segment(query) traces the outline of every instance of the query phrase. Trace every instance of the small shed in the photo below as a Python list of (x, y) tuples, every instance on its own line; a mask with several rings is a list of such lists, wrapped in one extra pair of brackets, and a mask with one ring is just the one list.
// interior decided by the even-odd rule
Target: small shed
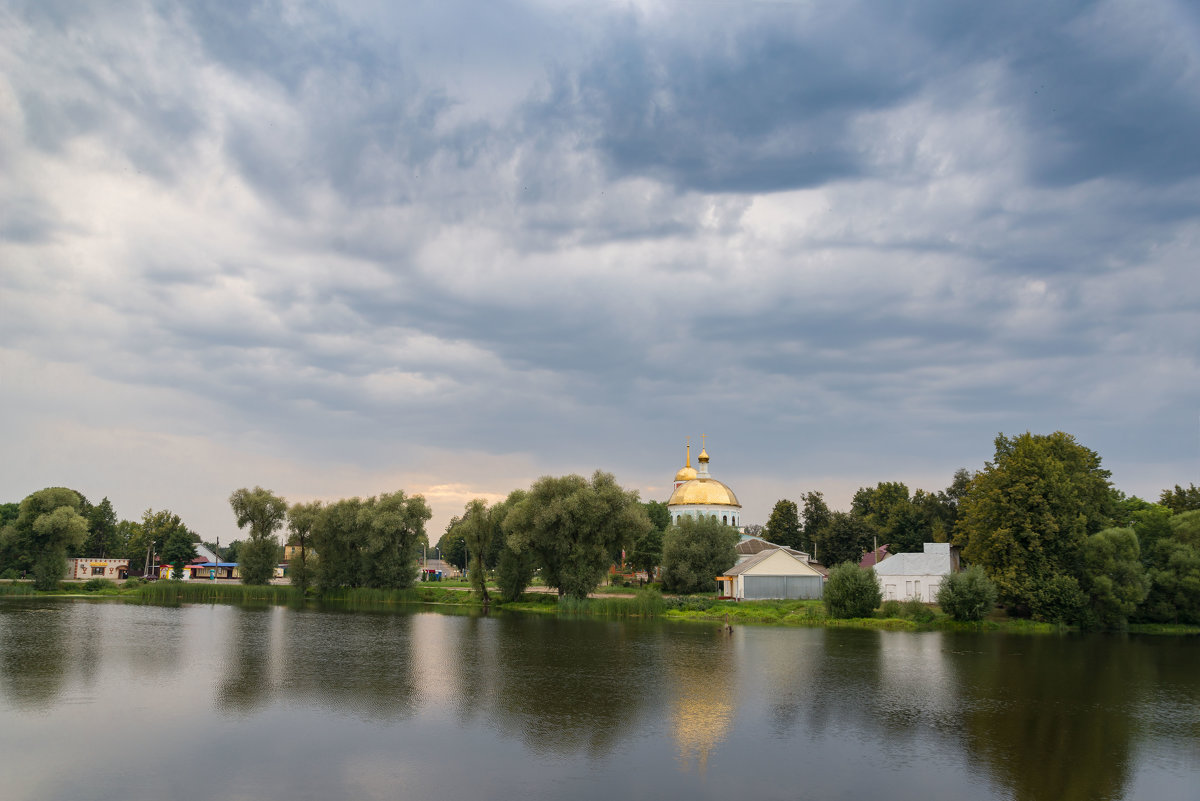
[(959, 569), (958, 551), (947, 543), (924, 543), (924, 553), (896, 553), (875, 564), (873, 568), (881, 582), (884, 600), (904, 600), (915, 599), (928, 603), (935, 601), (943, 577)]
[(775, 548), (761, 551), (738, 563), (717, 578), (719, 592), (724, 597), (739, 600), (791, 599), (819, 599), (823, 597), (824, 577), (820, 571), (789, 549)]

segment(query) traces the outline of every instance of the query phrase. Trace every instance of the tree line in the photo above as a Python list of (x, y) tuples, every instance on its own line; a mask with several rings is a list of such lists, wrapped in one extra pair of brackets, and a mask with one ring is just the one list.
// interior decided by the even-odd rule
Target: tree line
[(1098, 454), (1063, 432), (996, 437), (994, 457), (975, 473), (960, 468), (945, 491), (912, 491), (902, 482), (884, 482), (857, 490), (848, 512), (829, 511), (819, 491), (802, 495), (802, 506), (783, 498), (775, 506), (762, 534), (768, 541), (808, 551), (825, 564), (856, 563), (876, 545), (887, 545), (891, 553), (921, 551), (923, 542), (949, 542), (959, 547), (964, 561), (979, 568), (994, 588), (998, 602), (1012, 614), (1094, 628), (1121, 628), (1131, 622), (1200, 623), (1200, 488), (1176, 486), (1162, 491), (1156, 503), (1125, 494), (1113, 486)]

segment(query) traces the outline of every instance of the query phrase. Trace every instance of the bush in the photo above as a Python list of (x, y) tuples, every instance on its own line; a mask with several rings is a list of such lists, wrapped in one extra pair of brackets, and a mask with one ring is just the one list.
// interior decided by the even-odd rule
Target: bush
[(1, 572), (0, 573), (0, 580), (15, 580), (19, 579), (19, 572), (14, 568), (10, 567)]
[(885, 619), (893, 619), (902, 617), (902, 606), (900, 602), (896, 600), (888, 600), (883, 603), (879, 613), (879, 617)]
[(994, 609), (997, 599), (997, 590), (980, 566), (972, 566), (965, 572), (948, 574), (942, 581), (937, 596), (937, 601), (940, 607), (955, 620), (968, 622), (981, 620)]
[(835, 618), (858, 618), (870, 616), (882, 602), (882, 593), (878, 578), (873, 570), (861, 568), (850, 562), (844, 562), (831, 570), (824, 589), (824, 602), (829, 615)]
[(95, 592), (110, 589), (115, 590), (118, 588), (116, 583), (106, 578), (92, 578), (84, 583), (83, 588), (84, 592)]
[(919, 623), (927, 623), (932, 621), (936, 616), (935, 612), (926, 604), (918, 599), (913, 598), (903, 603), (902, 608), (902, 614), (904, 618), (910, 619)]
[(142, 578), (134, 576), (127, 579), (121, 586), (127, 589), (133, 589), (141, 586), (147, 582)]

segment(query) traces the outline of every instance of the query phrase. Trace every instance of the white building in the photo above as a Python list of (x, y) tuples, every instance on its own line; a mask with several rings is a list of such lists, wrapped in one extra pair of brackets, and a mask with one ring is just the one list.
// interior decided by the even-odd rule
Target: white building
[(712, 477), (708, 468), (709, 456), (703, 447), (698, 458), (699, 469), (693, 469), (690, 464), (690, 443), (687, 448), (686, 465), (678, 471), (675, 478), (675, 488), (667, 503), (672, 522), (678, 522), (684, 515), (696, 518), (708, 517), (739, 529), (741, 528), (741, 506), (732, 490), (728, 486)]
[(819, 599), (823, 597), (824, 575), (791, 549), (773, 548), (761, 551), (739, 562), (717, 578), (719, 594), (724, 597), (742, 600), (784, 599)]
[(881, 582), (884, 600), (904, 600), (915, 599), (928, 603), (934, 603), (943, 577), (958, 570), (958, 553), (949, 543), (924, 543), (924, 553), (901, 553), (891, 555), (872, 566)]

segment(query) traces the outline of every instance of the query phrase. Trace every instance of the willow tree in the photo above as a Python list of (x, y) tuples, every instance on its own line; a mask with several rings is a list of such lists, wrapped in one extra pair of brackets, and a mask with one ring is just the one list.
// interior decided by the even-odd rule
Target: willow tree
[(287, 514), (287, 522), (289, 533), (288, 544), (297, 549), (288, 561), (289, 582), (303, 594), (313, 581), (313, 554), (312, 543), (314, 526), (323, 509), (323, 505), (319, 500), (308, 503), (296, 503), (289, 508)]
[(5, 528), (3, 536), (4, 551), (13, 569), (33, 571), (35, 588), (47, 590), (56, 588), (66, 569), (66, 561), (70, 552), (82, 547), (88, 535), (88, 522), (79, 512), (81, 501), (79, 494), (70, 489), (58, 487), (44, 489), (31, 494), (21, 501), (16, 519)]
[(485, 501), (481, 499), (474, 499), (467, 504), (463, 515), (456, 528), (462, 533), (468, 558), (468, 573), (471, 587), (486, 605), (490, 602), (487, 586), (487, 571), (485, 561), (486, 555), (491, 548), (494, 532), (493, 522), (490, 518), (489, 510)]
[(532, 551), (541, 569), (546, 584), (557, 589), (560, 595), (583, 599), (598, 586), (612, 561), (611, 555), (632, 542), (652, 527), (644, 507), (638, 501), (638, 492), (622, 490), (611, 473), (596, 470), (590, 481), (574, 474), (560, 477), (544, 477), (535, 482), (522, 500), (514, 505), (505, 518), (503, 528), (508, 537), (508, 544), (515, 552)]
[(229, 501), (236, 518), (239, 529), (249, 528), (249, 541), (239, 549), (239, 570), (243, 583), (264, 585), (270, 582), (277, 561), (278, 543), (274, 534), (283, 525), (288, 509), (286, 500), (268, 490), (257, 486), (252, 490), (241, 488), (231, 494)]

